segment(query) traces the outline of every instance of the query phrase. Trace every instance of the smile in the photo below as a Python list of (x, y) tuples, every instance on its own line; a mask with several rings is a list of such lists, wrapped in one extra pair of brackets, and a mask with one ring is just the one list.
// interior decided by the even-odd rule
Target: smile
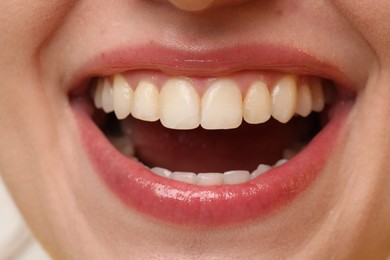
[(79, 125), (83, 142), (98, 175), (110, 190), (126, 205), (154, 218), (178, 224), (216, 226), (244, 222), (262, 217), (292, 200), (309, 187), (320, 173), (337, 140), (354, 99), (353, 88), (346, 77), (335, 69), (295, 50), (286, 49), (281, 53), (269, 46), (261, 59), (244, 51), (228, 50), (234, 54), (229, 64), (219, 52), (204, 54), (189, 58), (187, 54), (170, 50), (158, 50), (165, 58), (155, 58), (150, 52), (140, 57), (133, 54), (119, 55), (115, 52), (100, 60), (95, 68), (86, 70), (71, 94), (71, 101)]

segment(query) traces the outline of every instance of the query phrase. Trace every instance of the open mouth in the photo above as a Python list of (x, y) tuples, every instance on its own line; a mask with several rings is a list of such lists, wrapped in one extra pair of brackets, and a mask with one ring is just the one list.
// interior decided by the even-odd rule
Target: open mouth
[[(227, 77), (199, 79), (179, 77), (170, 77), (154, 72), (146, 73), (130, 72), (123, 75), (119, 74), (98, 79), (96, 87), (92, 90), (95, 108), (103, 110), (105, 115), (98, 115), (101, 119), (100, 127), (114, 146), (120, 151), (131, 158), (136, 158), (153, 172), (164, 177), (193, 184), (203, 185), (239, 184), (248, 181), (274, 167), (282, 164), (299, 152), (321, 127), (319, 112), (325, 110), (326, 99), (331, 102), (331, 94), (325, 95), (324, 90), (331, 91), (331, 86), (314, 77), (300, 77), (293, 75), (280, 75), (251, 72)], [(110, 119), (110, 112), (114, 112)]]
[(348, 109), (348, 105), (354, 96), (332, 79), (315, 75), (266, 70), (242, 70), (220, 75), (177, 75), (156, 69), (141, 68), (90, 77), (88, 86), (71, 97), (82, 131), (82, 137), (96, 170), (111, 190), (126, 204), (158, 219), (181, 224), (221, 225), (245, 221), (257, 218), (291, 200), (311, 183), (324, 165), (335, 143)]

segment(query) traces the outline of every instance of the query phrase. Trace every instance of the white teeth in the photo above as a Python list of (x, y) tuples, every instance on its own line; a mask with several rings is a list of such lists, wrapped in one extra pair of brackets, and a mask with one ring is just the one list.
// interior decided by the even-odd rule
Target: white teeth
[(103, 110), (107, 113), (113, 112), (114, 111), (113, 98), (113, 89), (108, 79), (104, 79), (103, 85), (102, 96), (102, 106)]
[(260, 164), (256, 170), (251, 173), (251, 179), (253, 179), (257, 177), (270, 170), (272, 167), (268, 165), (262, 164)]
[(131, 112), (131, 108), (133, 99), (133, 91), (130, 86), (124, 78), (120, 75), (115, 75), (113, 79), (113, 105), (115, 113), (118, 119), (123, 119), (127, 117)]
[(160, 109), (161, 115), (160, 119), (162, 124), (168, 128), (177, 129), (191, 129), (195, 128), (199, 126), (200, 102), (199, 95), (195, 90), (190, 83), (183, 79), (177, 79), (172, 79), (165, 83), (161, 90), (160, 95)]
[(293, 116), (296, 110), (297, 94), (296, 80), (294, 76), (286, 76), (278, 81), (272, 92), (272, 116), (277, 120), (282, 123), (287, 123)]
[(254, 124), (264, 123), (264, 122), (268, 121), (271, 116), (272, 110), (272, 104), (270, 94), (266, 84), (260, 81), (255, 81), (250, 87), (245, 97), (244, 102), (244, 119), (247, 123)]
[(159, 93), (157, 87), (153, 84), (149, 82), (145, 81), (141, 81), (138, 85), (135, 91), (134, 96), (134, 100), (132, 110), (132, 115), (136, 118), (145, 121), (149, 121), (151, 122), (156, 121), (160, 118), (159, 111)]
[(280, 166), (284, 164), (289, 160), (286, 159), (282, 159), (278, 161), (277, 161), (274, 167), (276, 167)]
[(201, 124), (204, 129), (228, 129), (237, 128), (242, 123), (242, 98), (241, 93), (237, 85), (234, 81), (226, 79), (221, 79), (213, 83), (211, 87), (209, 87), (203, 96), (201, 102), (202, 111), (201, 116)]
[(191, 184), (196, 184), (197, 180), (197, 177), (195, 173), (191, 172), (182, 172), (176, 171), (171, 174), (170, 178), (174, 180), (183, 182)]
[(187, 172), (177, 171), (173, 172), (167, 169), (159, 167), (155, 167), (151, 169), (151, 172), (159, 176), (170, 179), (191, 184), (195, 184), (201, 186), (233, 185), (242, 184), (254, 179), (259, 176), (267, 172), (273, 168), (281, 165), (287, 162), (287, 159), (281, 159), (272, 167), (268, 165), (262, 164), (259, 165), (258, 168), (251, 173), (249, 171), (241, 170), (237, 170), (229, 171), (222, 173), (201, 173), (197, 174), (193, 172)]
[(273, 168), (280, 166), (284, 164), (289, 160), (286, 159), (281, 159), (272, 167), (268, 165), (262, 164), (259, 165), (258, 168), (251, 173), (248, 171), (242, 170), (238, 170), (228, 171), (223, 173), (201, 173), (197, 174), (193, 172), (184, 172), (178, 171), (172, 172), (167, 169), (159, 167), (155, 167), (151, 169), (151, 172), (159, 176), (170, 179), (191, 184), (194, 184), (202, 186), (230, 185), (235, 185), (245, 183), (256, 178), (261, 175), (267, 172)]
[(163, 168), (159, 167), (155, 167), (151, 169), (152, 172), (162, 177), (169, 178), (170, 178), (170, 177), (172, 173), (170, 170)]
[(307, 84), (303, 84), (303, 85), (299, 87), (298, 92), (296, 113), (304, 117), (308, 116), (311, 112), (312, 108), (312, 103), (311, 92), (308, 85)]
[(312, 110), (317, 112), (321, 112), (323, 109), (325, 105), (325, 99), (323, 89), (321, 83), (319, 79), (313, 79), (313, 81), (311, 84), (311, 91), (313, 103), (312, 106), (313, 104)]
[(239, 184), (244, 183), (250, 180), (250, 175), (249, 171), (237, 170), (235, 171), (228, 171), (224, 173), (224, 183), (227, 184)]
[[(286, 123), (296, 114), (306, 117), (313, 111), (319, 112), (325, 108), (325, 93), (320, 79), (310, 79), (304, 84), (297, 87), (297, 77), (291, 75), (281, 78), (274, 87), (267, 86), (265, 82), (259, 81), (252, 82), (243, 100), (240, 88), (236, 82), (228, 78), (216, 79), (206, 90), (201, 98), (191, 82), (183, 78), (174, 77), (165, 82), (161, 89), (152, 82), (140, 80), (134, 92), (126, 79), (120, 75), (114, 75), (112, 86), (109, 78), (100, 78), (97, 83), (93, 95), (93, 100), (97, 108), (102, 108), (107, 113), (114, 111), (119, 120), (125, 118), (131, 113), (135, 118), (146, 121), (156, 121), (160, 119), (163, 125), (168, 128), (179, 129), (194, 129), (200, 125), (206, 129), (226, 129), (237, 128), (241, 124), (243, 119), (247, 122), (253, 124), (263, 123), (269, 120), (271, 116), (282, 123)], [(278, 161), (272, 166), (261, 164), (252, 173), (242, 170), (228, 171), (224, 173), (201, 173), (173, 171), (159, 167), (152, 168), (151, 172), (162, 177), (187, 183), (206, 186), (215, 185), (231, 185), (245, 183), (285, 163), (302, 149), (304, 145), (295, 145), (284, 150), (282, 159)], [(109, 137), (114, 146), (124, 154), (134, 159), (134, 148), (131, 143), (123, 138)]]
[(242, 97), (240, 88), (236, 82), (228, 78), (221, 78), (214, 81), (205, 90), (201, 98), (196, 89), (190, 81), (184, 78), (173, 77), (164, 83), (159, 93), (159, 87), (150, 81), (140, 80), (134, 91), (124, 77), (118, 74), (113, 77), (113, 85), (112, 87), (109, 78), (100, 78), (97, 83), (93, 97), (96, 108), (102, 108), (107, 113), (114, 111), (118, 119), (125, 119), (130, 113), (137, 119), (154, 122), (160, 119), (165, 127), (175, 129), (195, 129), (200, 125), (205, 129), (230, 129), (239, 127), (243, 119), (249, 124), (258, 124), (267, 122), (271, 116), (282, 123), (287, 123), (295, 114), (306, 117), (313, 111), (319, 112), (323, 110), (325, 105), (325, 95), (321, 80), (317, 78), (304, 79), (303, 82), (307, 82), (297, 87), (297, 76), (287, 75), (278, 80), (275, 86), (267, 86), (265, 82), (256, 80), (251, 83), (244, 97)]
[(203, 186), (222, 185), (224, 181), (224, 176), (220, 173), (199, 173), (197, 176), (197, 184)]

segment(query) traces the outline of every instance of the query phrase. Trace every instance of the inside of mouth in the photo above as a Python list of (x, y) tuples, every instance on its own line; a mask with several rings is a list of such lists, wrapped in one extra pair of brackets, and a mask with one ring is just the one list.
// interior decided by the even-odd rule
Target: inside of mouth
[[(244, 122), (231, 129), (205, 129), (202, 125), (188, 129), (173, 129), (161, 120), (151, 122), (138, 119), (130, 114), (121, 120), (117, 120), (118, 114), (101, 107), (96, 108), (93, 117), (96, 123), (105, 134), (115, 148), (128, 157), (138, 160), (147, 167), (151, 168), (168, 169), (170, 173), (175, 172), (196, 173), (222, 173), (232, 171), (246, 171), (260, 174), (272, 167), (282, 164), (299, 153), (324, 126), (329, 119), (327, 113), (337, 99), (332, 81), (321, 80), (321, 88), (324, 92), (323, 99), (327, 101), (324, 107), (317, 112), (313, 110), (307, 115), (303, 116), (296, 114), (285, 122), (276, 115), (276, 121), (273, 117), (259, 124), (251, 124)], [(91, 85), (91, 91), (95, 97), (95, 107), (98, 84)], [(111, 84), (108, 88), (112, 89), (115, 84), (115, 78)]]
[(104, 121), (101, 128), (113, 145), (120, 151), (126, 155), (137, 159), (150, 168), (159, 167), (175, 171), (200, 173), (205, 172), (224, 172), (234, 170), (244, 170), (252, 172), (261, 164), (272, 166), (279, 161), (287, 160), (294, 156), (322, 129), (321, 113), (313, 113), (306, 118), (295, 117), (287, 123), (283, 124), (273, 119), (263, 124), (255, 125), (244, 123), (237, 128), (228, 130), (207, 130), (200, 127), (190, 130), (177, 130), (165, 128), (160, 122), (147, 122), (130, 117), (119, 122), (113, 114), (103, 116)]

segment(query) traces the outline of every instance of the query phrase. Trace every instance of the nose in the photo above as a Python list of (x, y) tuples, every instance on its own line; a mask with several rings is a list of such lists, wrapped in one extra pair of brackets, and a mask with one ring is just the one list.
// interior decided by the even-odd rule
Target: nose
[(249, 0), (168, 0), (176, 7), (184, 11), (202, 11), (215, 6), (218, 6), (230, 4), (236, 4)]

